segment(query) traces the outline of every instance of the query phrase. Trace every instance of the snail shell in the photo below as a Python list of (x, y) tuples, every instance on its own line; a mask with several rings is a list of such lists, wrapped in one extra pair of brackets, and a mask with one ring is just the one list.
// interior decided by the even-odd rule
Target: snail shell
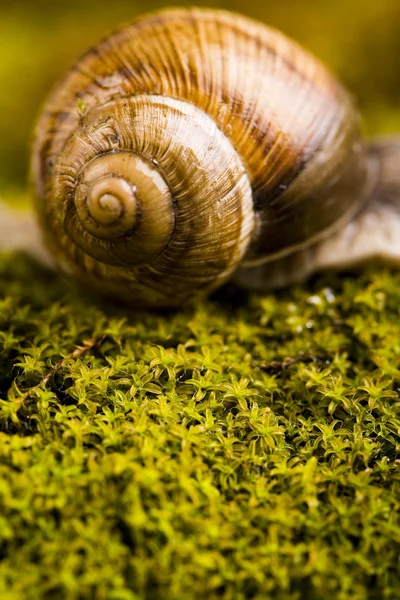
[(108, 37), (82, 57), (52, 92), (36, 129), (32, 167), (39, 217), (47, 244), (59, 267), (100, 291), (142, 306), (178, 306), (206, 294), (225, 282), (238, 267), (277, 259), (311, 245), (352, 219), (370, 196), (377, 179), (377, 164), (360, 135), (358, 115), (346, 91), (319, 61), (277, 31), (246, 18), (223, 11), (195, 9), (173, 9), (146, 16)]

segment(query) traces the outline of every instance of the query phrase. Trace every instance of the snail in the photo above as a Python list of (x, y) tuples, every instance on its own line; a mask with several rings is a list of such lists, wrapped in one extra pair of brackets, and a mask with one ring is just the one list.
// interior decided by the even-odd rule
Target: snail
[(280, 32), (243, 16), (220, 10), (179, 8), (150, 13), (110, 35), (82, 57), (54, 89), (37, 123), (30, 169), (40, 226), (50, 255), (60, 269), (102, 293), (142, 307), (176, 307), (205, 296), (230, 279), (251, 289), (267, 289), (298, 281), (323, 268), (345, 268), (374, 259), (396, 264), (400, 261), (399, 177), (397, 173), (400, 142), (397, 138), (365, 141), (360, 132), (359, 115), (349, 94), (323, 64)]

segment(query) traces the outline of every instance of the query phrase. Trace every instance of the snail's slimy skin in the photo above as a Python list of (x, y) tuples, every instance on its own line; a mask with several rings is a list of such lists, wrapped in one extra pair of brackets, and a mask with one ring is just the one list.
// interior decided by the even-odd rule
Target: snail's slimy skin
[(47, 267), (55, 268), (54, 261), (51, 255), (43, 243), (41, 232), (36, 218), (31, 212), (14, 210), (9, 206), (0, 201), (0, 252), (23, 252), (31, 256), (37, 261)]
[[(139, 306), (179, 306), (208, 294), (226, 281), (240, 266), (267, 263), (308, 248), (345, 227), (366, 204), (377, 184), (377, 162), (360, 135), (358, 114), (344, 89), (319, 61), (280, 33), (244, 17), (219, 10), (175, 9), (148, 15), (108, 37), (79, 60), (53, 91), (38, 123), (32, 161), (32, 174), (40, 222), (52, 257), (63, 270), (96, 289)], [(263, 279), (268, 278), (268, 265), (261, 271)]]

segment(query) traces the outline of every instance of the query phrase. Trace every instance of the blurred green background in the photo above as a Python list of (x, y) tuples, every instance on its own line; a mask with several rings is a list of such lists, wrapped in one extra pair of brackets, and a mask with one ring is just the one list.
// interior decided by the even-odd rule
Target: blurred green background
[[(141, 13), (168, 5), (184, 5), (186, 2), (115, 0), (0, 0), (0, 193), (4, 196), (26, 184), (30, 144), (35, 118), (44, 99), (53, 84), (80, 53), (121, 22), (128, 21)], [(219, 7), (239, 11), (277, 27), (300, 42), (325, 61), (355, 95), (364, 119), (364, 128), (368, 134), (400, 130), (400, 72), (398, 56), (400, 47), (400, 0), (287, 0), (272, 1), (258, 0), (199, 0), (194, 4)]]

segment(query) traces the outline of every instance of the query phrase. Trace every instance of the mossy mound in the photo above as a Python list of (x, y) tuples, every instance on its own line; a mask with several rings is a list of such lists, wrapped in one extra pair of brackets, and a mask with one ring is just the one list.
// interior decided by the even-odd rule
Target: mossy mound
[(21, 256), (0, 258), (0, 555), (0, 596), (2, 600), (41, 599), (147, 600), (224, 599), (334, 600), (395, 599), (400, 598), (400, 475), (399, 471), (400, 429), (400, 274), (372, 270), (358, 277), (326, 277), (277, 295), (247, 296), (228, 288), (198, 307), (171, 314), (136, 313), (102, 303)]

